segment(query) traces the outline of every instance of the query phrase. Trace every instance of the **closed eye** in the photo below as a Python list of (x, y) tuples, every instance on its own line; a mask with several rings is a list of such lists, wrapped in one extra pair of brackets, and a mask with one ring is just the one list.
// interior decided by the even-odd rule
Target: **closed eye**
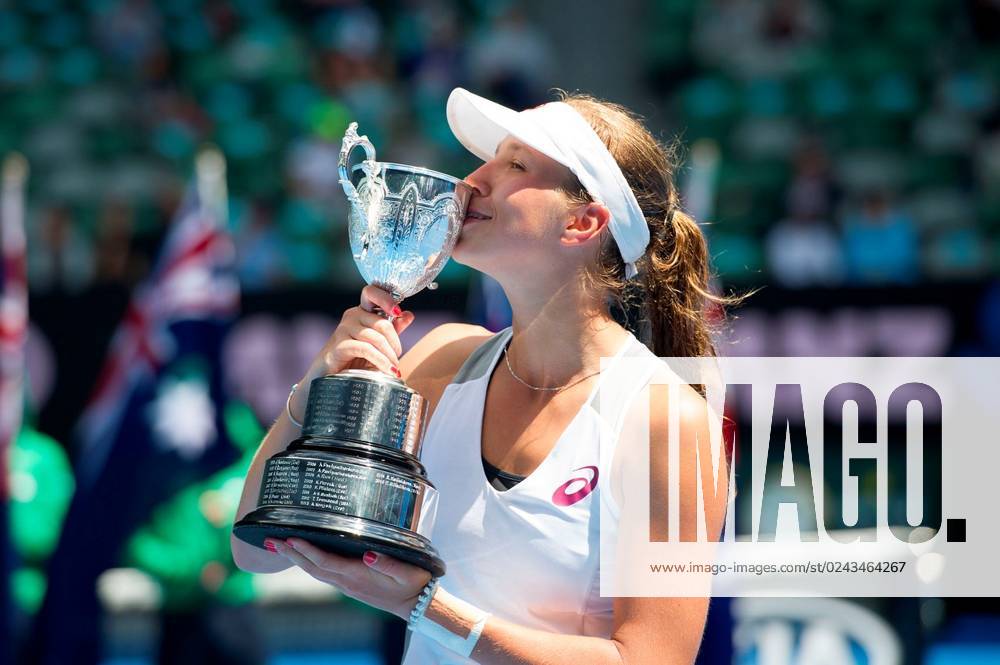
[(516, 160), (512, 160), (510, 163), (511, 167), (515, 169), (523, 171), (526, 170), (524, 165), (520, 162)]

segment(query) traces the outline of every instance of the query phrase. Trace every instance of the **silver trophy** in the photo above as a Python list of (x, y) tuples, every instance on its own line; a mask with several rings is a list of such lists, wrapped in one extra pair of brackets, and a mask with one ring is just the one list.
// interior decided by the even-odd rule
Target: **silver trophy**
[[(339, 162), (340, 182), (350, 203), (349, 234), (353, 257), (365, 281), (392, 293), (397, 301), (414, 294), (426, 287), (435, 288), (433, 281), (447, 261), (460, 233), (472, 187), (457, 178), (423, 168), (375, 161), (375, 150), (368, 138), (357, 134), (357, 123), (351, 123), (344, 137)], [(356, 147), (364, 148), (366, 159), (348, 170), (349, 156)]]
[[(352, 369), (312, 381), (301, 437), (266, 462), (257, 508), (234, 526), (236, 536), (260, 547), (265, 538), (299, 537), (335, 552), (359, 556), (367, 549), (385, 553), (425, 568), (438, 577), (446, 568), (428, 539), (436, 510), (437, 493), (418, 458), (425, 428), (426, 400), (399, 379), (372, 370)], [(350, 203), (349, 234), (353, 257), (365, 281), (389, 291), (396, 302), (430, 286), (447, 261), (460, 232), (472, 189), (459, 179), (423, 168), (375, 161), (375, 149), (366, 136), (358, 136), (356, 123), (351, 123), (344, 137), (339, 162), (340, 181)], [(355, 147), (363, 147), (367, 158), (350, 169), (348, 161)]]

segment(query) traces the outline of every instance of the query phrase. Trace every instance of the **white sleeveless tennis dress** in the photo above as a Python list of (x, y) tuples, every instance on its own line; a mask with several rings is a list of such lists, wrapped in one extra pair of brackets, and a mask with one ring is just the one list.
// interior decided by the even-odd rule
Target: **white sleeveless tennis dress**
[[(494, 615), (528, 627), (565, 634), (610, 637), (612, 626), (612, 599), (599, 596), (600, 492), (610, 478), (610, 448), (600, 451), (600, 427), (617, 427), (626, 406), (652, 376), (652, 362), (647, 376), (616, 372), (617, 361), (625, 356), (655, 358), (653, 354), (631, 334), (547, 457), (530, 475), (508, 490), (498, 492), (486, 479), (481, 458), (481, 427), (488, 381), (512, 333), (510, 327), (494, 335), (473, 352), (446, 388), (428, 425), (421, 458), (439, 493), (437, 515), (430, 538), (448, 567), (439, 584), (452, 594)], [(423, 636), (409, 631), (404, 665), (473, 663)], [(609, 406), (605, 386), (602, 419), (595, 408), (599, 387), (609, 381), (616, 382), (615, 403)]]

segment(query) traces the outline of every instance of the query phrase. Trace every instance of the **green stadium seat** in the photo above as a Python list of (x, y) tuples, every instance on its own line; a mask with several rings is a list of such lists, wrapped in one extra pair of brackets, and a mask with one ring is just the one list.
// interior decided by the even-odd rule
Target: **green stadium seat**
[(57, 56), (53, 65), (53, 73), (56, 80), (65, 85), (75, 87), (80, 87), (92, 84), (98, 79), (101, 69), (100, 61), (93, 51), (84, 47), (74, 47), (63, 52)]
[(150, 141), (153, 148), (160, 155), (176, 162), (178, 166), (189, 164), (195, 153), (197, 146), (197, 137), (189, 126), (181, 122), (173, 120), (168, 120), (153, 129)]
[(977, 218), (980, 226), (996, 236), (1000, 231), (1000, 194), (996, 193), (991, 193), (980, 196), (977, 202)]
[(927, 240), (923, 253), (924, 268), (929, 276), (940, 279), (960, 279), (974, 277), (983, 273), (991, 262), (990, 247), (980, 232), (973, 225), (961, 228), (947, 230), (933, 235)]
[(58, 12), (63, 6), (62, 0), (33, 0), (24, 4), (24, 9), (38, 16), (44, 16)]
[(957, 112), (979, 115), (996, 109), (1000, 93), (997, 75), (990, 75), (983, 71), (973, 70), (955, 71), (945, 76), (940, 83), (940, 96), (947, 107)]
[(205, 98), (205, 108), (215, 121), (222, 123), (230, 123), (244, 119), (250, 114), (253, 104), (252, 96), (247, 87), (232, 81), (221, 81), (210, 89)]
[(905, 162), (906, 176), (904, 180), (906, 186), (912, 190), (939, 187), (943, 184), (953, 183), (957, 181), (962, 170), (962, 160), (953, 156), (915, 151), (908, 156)]
[(320, 98), (311, 104), (303, 107), (308, 129), (314, 134), (326, 140), (336, 142), (340, 141), (353, 118), (351, 111), (343, 104), (336, 100)]
[(316, 202), (296, 197), (289, 197), (278, 216), (278, 222), (281, 232), (290, 238), (303, 239), (315, 238), (321, 236), (327, 232), (330, 226), (326, 209)]
[(22, 148), (35, 167), (36, 175), (43, 176), (46, 169), (58, 164), (78, 161), (84, 157), (85, 145), (83, 133), (78, 128), (63, 122), (52, 121), (47, 123), (38, 125), (22, 137)]
[(760, 281), (760, 274), (763, 270), (764, 262), (763, 252), (760, 242), (748, 234), (744, 234), (715, 231), (708, 229), (708, 236), (709, 251), (713, 265), (718, 274), (730, 282), (743, 283), (750, 281)]
[(716, 210), (709, 228), (727, 232), (761, 235), (765, 229), (784, 214), (784, 190), (789, 174), (787, 161), (779, 159), (762, 159), (746, 161), (729, 160), (724, 160), (720, 170), (716, 198)]
[(735, 118), (741, 113), (740, 105), (741, 97), (733, 84), (727, 79), (720, 77), (703, 77), (688, 83), (680, 92), (681, 125), (684, 130), (684, 139), (692, 141), (702, 138), (712, 138), (720, 141), (725, 139)]
[(973, 152), (981, 136), (981, 130), (979, 124), (969, 116), (942, 109), (935, 109), (922, 114), (915, 122), (913, 128), (913, 143), (924, 152), (935, 155), (957, 155), (965, 156)]
[(271, 130), (267, 123), (262, 120), (254, 119), (243, 119), (223, 125), (217, 133), (219, 142), (225, 153), (233, 160), (261, 157), (274, 147), (274, 138)]
[(974, 225), (976, 217), (976, 209), (966, 190), (940, 183), (937, 187), (923, 189), (911, 196), (907, 205), (919, 231), (930, 233), (940, 232), (946, 229), (969, 227)]
[(787, 88), (785, 82), (779, 79), (767, 78), (769, 79), (753, 79), (747, 82), (744, 89), (744, 109), (750, 116), (757, 116), (772, 117), (785, 115), (789, 110), (789, 101)]
[(871, 106), (873, 110), (880, 113), (898, 115), (910, 115), (916, 112), (921, 102), (918, 95), (916, 84), (908, 74), (901, 72), (891, 72), (879, 76), (873, 81), (871, 89)]
[[(47, 72), (48, 63), (43, 52), (26, 45), (21, 45), (8, 50), (0, 56), (0, 86), (4, 85), (14, 87), (27, 87), (42, 82)], [(4, 103), (9, 103), (5, 98)]]
[(806, 107), (814, 117), (825, 119), (838, 117), (846, 115), (854, 109), (856, 90), (852, 84), (844, 77), (833, 74), (823, 76), (811, 81), (807, 85)]
[(684, 104), (684, 109), (687, 116), (693, 119), (717, 119), (731, 116), (738, 112), (738, 98), (734, 87), (731, 82), (722, 77), (714, 76), (707, 76), (695, 80), (688, 84), (681, 93)]
[(2, 104), (5, 118), (19, 128), (22, 133), (28, 128), (54, 117), (61, 109), (63, 98), (56, 90), (46, 86), (21, 90), (4, 98)]
[(51, 49), (65, 49), (80, 43), (84, 35), (84, 27), (79, 17), (75, 12), (67, 11), (59, 11), (51, 15), (42, 22), (37, 34), (38, 40), (41, 45)]
[(166, 34), (169, 43), (185, 53), (192, 54), (204, 52), (212, 48), (214, 44), (213, 29), (202, 14), (196, 12), (179, 17), (167, 24)]
[(271, 104), (281, 118), (298, 129), (307, 128), (309, 111), (314, 105), (323, 102), (323, 93), (313, 84), (301, 81), (281, 85), (274, 90)]
[(27, 36), (27, 28), (26, 23), (20, 14), (9, 8), (0, 9), (0, 48), (7, 49), (24, 42)]
[(731, 141), (734, 148), (742, 156), (748, 159), (755, 160), (773, 158), (788, 159), (799, 143), (802, 134), (797, 123), (792, 117), (748, 117), (738, 123), (731, 136)]
[(851, 151), (843, 154), (834, 162), (834, 171), (837, 181), (846, 189), (857, 193), (873, 188), (896, 190), (905, 182), (906, 164), (901, 154), (893, 150), (864, 149)]

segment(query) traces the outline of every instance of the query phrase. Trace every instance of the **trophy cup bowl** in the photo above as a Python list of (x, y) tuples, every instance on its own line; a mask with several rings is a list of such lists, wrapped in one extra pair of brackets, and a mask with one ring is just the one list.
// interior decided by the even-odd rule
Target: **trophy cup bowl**
[[(426, 418), (426, 400), (399, 379), (373, 370), (352, 369), (312, 380), (301, 436), (266, 462), (256, 509), (234, 524), (234, 535), (258, 547), (267, 538), (299, 537), (331, 551), (356, 557), (371, 549), (424, 568), (436, 577), (444, 574), (446, 567), (429, 540), (437, 505), (437, 492), (419, 459)], [(433, 281), (446, 263), (460, 233), (472, 188), (457, 178), (423, 168), (375, 161), (375, 149), (365, 136), (357, 135), (357, 123), (351, 123), (343, 140), (339, 163), (340, 182), (350, 203), (349, 232), (352, 255), (365, 281), (389, 292), (397, 302), (427, 287), (435, 288)], [(356, 146), (364, 149), (367, 158), (349, 170), (349, 157)]]

